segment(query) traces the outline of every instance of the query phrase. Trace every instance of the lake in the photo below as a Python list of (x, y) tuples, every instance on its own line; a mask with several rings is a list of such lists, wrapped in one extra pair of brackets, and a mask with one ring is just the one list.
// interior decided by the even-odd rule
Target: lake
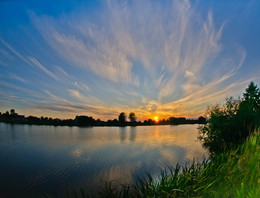
[(114, 183), (126, 184), (130, 182), (134, 182), (137, 178), (145, 176), (145, 172), (150, 172), (155, 179), (163, 169), (176, 165), (176, 163), (183, 164), (194, 159), (201, 160), (207, 156), (207, 152), (202, 148), (201, 143), (197, 140), (198, 130), (198, 125), (160, 126), (112, 127), (88, 127), (84, 128), (74, 127), (65, 127), (26, 125), (15, 125), (0, 123), (0, 197), (38, 197), (46, 193), (62, 195), (68, 189), (77, 189), (81, 188), (94, 190), (103, 185), (107, 181), (111, 181)]

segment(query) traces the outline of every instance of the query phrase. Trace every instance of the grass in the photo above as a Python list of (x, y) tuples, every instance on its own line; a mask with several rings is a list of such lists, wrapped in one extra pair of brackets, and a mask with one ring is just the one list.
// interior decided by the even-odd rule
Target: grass
[(85, 193), (82, 189), (80, 194), (73, 191), (67, 193), (67, 197), (76, 197), (80, 198), (91, 197), (116, 197), (120, 198), (129, 197), (138, 197), (142, 198), (151, 197), (260, 197), (260, 130), (248, 138), (240, 147), (235, 150), (230, 151), (223, 154), (217, 155), (212, 160), (205, 160), (200, 163), (193, 161), (193, 164), (181, 167), (177, 164), (175, 168), (165, 170), (161, 174), (158, 180), (155, 181), (149, 174), (144, 178), (138, 180), (134, 185), (114, 186), (110, 183), (106, 183), (102, 189), (97, 194)]

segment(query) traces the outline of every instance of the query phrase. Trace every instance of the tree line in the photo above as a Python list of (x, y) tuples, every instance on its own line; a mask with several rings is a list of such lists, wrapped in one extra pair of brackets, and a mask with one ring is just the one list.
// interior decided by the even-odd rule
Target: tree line
[(17, 114), (14, 109), (9, 110), (2, 114), (0, 111), (0, 122), (10, 123), (17, 124), (28, 124), (43, 125), (66, 126), (131, 126), (154, 125), (168, 125), (191, 124), (206, 124), (206, 117), (201, 116), (197, 119), (187, 119), (184, 117), (171, 117), (168, 119), (163, 119), (156, 122), (155, 120), (149, 119), (142, 121), (137, 121), (136, 122), (137, 118), (134, 112), (131, 112), (128, 117), (129, 121), (127, 119), (127, 113), (123, 112), (119, 114), (118, 119), (103, 121), (99, 119), (95, 120), (92, 116), (77, 116), (73, 119), (60, 119), (56, 118), (56, 119), (45, 117), (40, 117), (30, 116), (26, 117), (22, 115)]

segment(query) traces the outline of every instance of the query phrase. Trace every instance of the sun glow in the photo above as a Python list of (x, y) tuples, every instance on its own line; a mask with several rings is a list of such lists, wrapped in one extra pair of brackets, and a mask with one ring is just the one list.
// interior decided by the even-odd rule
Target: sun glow
[(154, 119), (155, 122), (158, 122), (159, 120), (158, 116), (155, 116)]

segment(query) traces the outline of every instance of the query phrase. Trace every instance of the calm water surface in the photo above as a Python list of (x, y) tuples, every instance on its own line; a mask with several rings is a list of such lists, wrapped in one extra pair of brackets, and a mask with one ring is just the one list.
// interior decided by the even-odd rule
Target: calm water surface
[(0, 123), (0, 197), (38, 197), (46, 193), (56, 193), (60, 195), (68, 189), (94, 189), (104, 184), (105, 181), (112, 181), (115, 183), (127, 183), (132, 182), (138, 177), (144, 176), (145, 172), (149, 172), (155, 177), (159, 175), (160, 171), (177, 163), (182, 164), (195, 158), (200, 160), (207, 156), (206, 151), (202, 148), (200, 143), (197, 139), (197, 125), (163, 126), (114, 127), (97, 127), (89, 128), (45, 126), (13, 125)]

